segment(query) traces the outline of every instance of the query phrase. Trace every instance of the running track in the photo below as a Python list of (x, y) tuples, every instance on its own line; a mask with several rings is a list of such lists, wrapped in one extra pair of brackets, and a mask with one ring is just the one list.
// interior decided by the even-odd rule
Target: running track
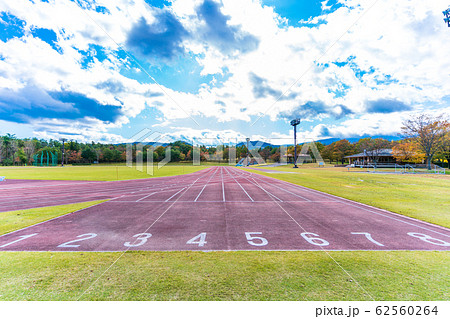
[(53, 181), (8, 181), (0, 183), (0, 210), (4, 211), (57, 205), (101, 199), (111, 199), (107, 202), (4, 235), (0, 237), (0, 250), (21, 251), (113, 251), (136, 250), (364, 250), (450, 250), (450, 229), (434, 225), (268, 177), (229, 167), (212, 167), (188, 175), (140, 180), (109, 182)]

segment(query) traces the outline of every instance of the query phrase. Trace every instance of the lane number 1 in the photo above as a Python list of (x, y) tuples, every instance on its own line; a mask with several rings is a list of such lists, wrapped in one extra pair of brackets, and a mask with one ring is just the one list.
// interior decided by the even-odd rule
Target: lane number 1
[(34, 234), (19, 236), (20, 239), (18, 239), (9, 243), (5, 244), (1, 246), (0, 247), (1, 248), (6, 247), (15, 243), (26, 239), (34, 236), (38, 234), (39, 233), (36, 233)]

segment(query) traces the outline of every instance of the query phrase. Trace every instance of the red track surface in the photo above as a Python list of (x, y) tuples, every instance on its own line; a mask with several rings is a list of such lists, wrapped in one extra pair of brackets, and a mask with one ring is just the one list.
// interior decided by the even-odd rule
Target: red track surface
[(115, 182), (6, 181), (0, 184), (0, 206), (3, 211), (78, 202), (98, 199), (113, 198), (107, 202), (5, 235), (0, 236), (0, 250), (29, 251), (105, 251), (142, 250), (370, 250), (450, 250), (450, 229), (434, 225), (271, 178), (247, 172), (231, 167), (213, 167), (195, 173), (181, 176)]

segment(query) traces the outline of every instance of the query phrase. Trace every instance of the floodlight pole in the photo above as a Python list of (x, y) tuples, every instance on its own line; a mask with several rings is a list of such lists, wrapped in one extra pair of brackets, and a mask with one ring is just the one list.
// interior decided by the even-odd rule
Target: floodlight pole
[(300, 119), (295, 119), (290, 122), (290, 123), (294, 128), (294, 167), (292, 168), (298, 168), (297, 163), (296, 165), (297, 157), (297, 151), (296, 134), (296, 128), (300, 123)]
[(247, 146), (247, 165), (245, 166), (249, 166), (249, 144), (250, 138), (246, 138)]
[(294, 125), (294, 168), (298, 168), (298, 167), (296, 163), (297, 159), (297, 151), (296, 134), (296, 127), (298, 126)]

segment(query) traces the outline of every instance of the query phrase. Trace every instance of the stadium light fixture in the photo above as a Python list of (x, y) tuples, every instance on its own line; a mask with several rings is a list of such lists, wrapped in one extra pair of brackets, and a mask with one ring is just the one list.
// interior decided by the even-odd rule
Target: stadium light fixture
[(450, 27), (450, 6), (447, 10), (443, 11), (443, 15), (445, 16), (444, 21), (445, 22), (447, 23), (448, 27)]
[(293, 119), (295, 120), (291, 120), (290, 123), (294, 128), (294, 167), (292, 168), (298, 168), (297, 163), (296, 165), (297, 157), (297, 151), (296, 134), (296, 128), (300, 123), (300, 119)]

